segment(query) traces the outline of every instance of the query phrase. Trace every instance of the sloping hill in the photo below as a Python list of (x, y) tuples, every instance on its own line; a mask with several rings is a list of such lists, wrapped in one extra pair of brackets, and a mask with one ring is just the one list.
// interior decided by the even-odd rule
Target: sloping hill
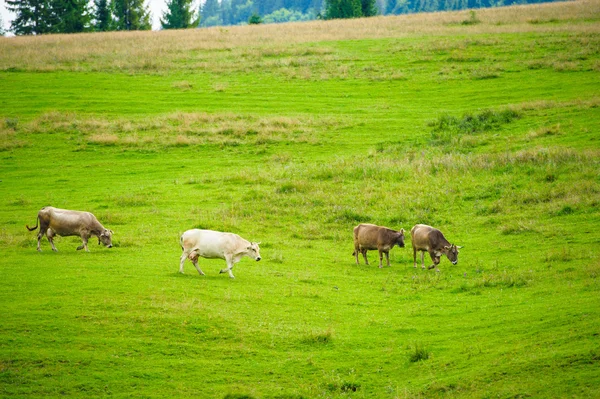
[[(171, 31), (0, 38), (0, 306), (0, 391), (7, 397), (146, 397), (269, 398), (598, 397), (599, 391), (600, 260), (596, 248), (600, 242), (600, 119), (598, 113), (600, 86), (600, 1), (592, 0), (484, 10), (294, 24)], [(438, 272), (413, 268), (411, 241), (391, 251), (392, 266), (378, 269), (376, 252), (369, 252), (371, 266), (354, 264), (352, 228), (363, 221), (408, 230), (416, 223), (434, 224), (452, 242), (463, 246), (456, 267), (443, 258)], [(190, 227), (232, 231), (261, 244), (262, 262), (243, 261), (236, 266), (235, 281), (217, 273), (224, 261), (200, 260), (206, 276), (199, 276), (188, 262), (185, 275), (179, 274), (179, 235)], [(113, 249), (92, 245), (90, 253), (77, 252), (77, 238), (56, 238), (57, 254), (44, 241), (38, 254), (35, 235), (23, 227), (34, 223), (37, 211), (45, 205), (90, 211), (115, 232)]]

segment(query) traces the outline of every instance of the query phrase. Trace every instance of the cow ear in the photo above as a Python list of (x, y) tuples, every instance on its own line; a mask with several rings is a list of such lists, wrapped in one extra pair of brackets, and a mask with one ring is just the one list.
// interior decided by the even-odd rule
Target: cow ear
[(400, 233), (404, 234), (405, 230), (402, 228), (400, 231)]
[(100, 237), (104, 237), (105, 236), (105, 232), (102, 232), (100, 235)]
[(463, 246), (456, 246), (457, 249), (459, 249), (463, 248)]

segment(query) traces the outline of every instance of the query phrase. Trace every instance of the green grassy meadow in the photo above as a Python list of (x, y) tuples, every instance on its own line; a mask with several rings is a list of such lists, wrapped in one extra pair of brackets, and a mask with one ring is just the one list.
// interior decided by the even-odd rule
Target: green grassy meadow
[[(173, 397), (281, 399), (320, 398), (598, 398), (600, 392), (600, 1), (585, 1), (476, 11), (479, 23), (469, 23), (469, 12), (187, 31), (0, 38), (0, 397)], [(352, 228), (363, 221), (409, 231), (416, 222), (438, 226), (452, 243), (463, 246), (456, 267), (443, 257), (439, 272), (414, 268), (409, 233), (404, 247), (390, 251), (391, 267), (378, 268), (377, 252), (369, 252), (370, 266), (354, 264)], [(179, 274), (179, 234), (194, 227), (230, 231), (261, 244), (262, 262), (245, 258), (234, 268), (235, 280), (219, 273), (225, 261), (200, 259), (203, 277), (186, 261), (185, 275)], [(55, 238), (57, 254), (44, 237), (41, 254), (36, 251), (36, 233), (28, 231), (41, 207), (47, 206), (90, 211), (114, 234), (112, 250), (90, 241), (90, 253), (77, 251), (78, 237)]]

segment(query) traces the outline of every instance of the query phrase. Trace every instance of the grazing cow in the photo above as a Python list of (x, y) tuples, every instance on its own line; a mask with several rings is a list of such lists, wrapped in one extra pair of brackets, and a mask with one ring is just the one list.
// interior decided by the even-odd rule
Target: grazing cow
[(53, 241), (54, 235), (67, 236), (79, 236), (82, 240), (82, 245), (78, 246), (77, 250), (85, 249), (86, 252), (89, 252), (87, 245), (89, 239), (92, 235), (98, 237), (98, 244), (103, 243), (107, 248), (112, 248), (112, 231), (105, 228), (92, 213), (86, 212), (60, 209), (48, 206), (41, 209), (38, 213), (36, 226), (30, 228), (27, 224), (26, 226), (29, 231), (35, 231), (39, 227), (37, 246), (37, 250), (41, 252), (40, 243), (41, 238), (45, 234), (51, 245), (53, 251), (57, 251)]
[(411, 238), (413, 249), (414, 267), (417, 268), (416, 255), (417, 251), (421, 251), (422, 268), (425, 269), (424, 258), (424, 252), (427, 251), (430, 255), (434, 263), (433, 265), (429, 266), (429, 269), (436, 268), (436, 271), (439, 272), (438, 266), (442, 254), (446, 255), (449, 260), (455, 265), (458, 263), (458, 255), (460, 247), (448, 242), (441, 231), (430, 226), (421, 224), (416, 224), (411, 230)]
[(379, 226), (372, 224), (360, 224), (354, 228), (354, 245), (355, 249), (353, 253), (355, 257), (357, 266), (359, 263), (359, 251), (363, 255), (366, 265), (369, 265), (367, 254), (368, 250), (379, 250), (379, 268), (383, 268), (382, 264), (383, 254), (386, 254), (387, 266), (390, 266), (389, 256), (389, 252), (396, 244), (400, 247), (404, 247), (404, 229), (397, 231), (384, 227)]
[(190, 259), (200, 275), (204, 275), (198, 264), (198, 257), (213, 259), (225, 259), (228, 268), (220, 270), (220, 274), (227, 272), (231, 278), (235, 278), (231, 271), (234, 265), (240, 261), (242, 257), (247, 256), (257, 261), (261, 260), (258, 243), (250, 242), (233, 233), (220, 232), (209, 230), (192, 229), (185, 232), (180, 238), (180, 242), (183, 252), (180, 259), (180, 273), (184, 273), (184, 263), (186, 259)]

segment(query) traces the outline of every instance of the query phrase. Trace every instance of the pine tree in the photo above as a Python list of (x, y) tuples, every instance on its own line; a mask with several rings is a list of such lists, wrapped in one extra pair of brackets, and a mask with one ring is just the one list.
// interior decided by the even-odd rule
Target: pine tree
[(112, 0), (111, 4), (114, 14), (114, 23), (116, 30), (151, 30), (150, 15), (149, 10), (144, 5), (144, 0)]
[(363, 17), (368, 17), (377, 15), (378, 10), (377, 12), (376, 0), (361, 0), (361, 4), (362, 14)]
[(204, 4), (201, 7), (200, 12), (201, 18), (200, 25), (205, 27), (210, 26), (216, 26), (222, 24), (220, 4), (219, 4), (218, 0), (206, 0)]
[(326, 0), (327, 7), (326, 5), (325, 19), (351, 18), (355, 18), (363, 16), (362, 11), (362, 4), (361, 0)]
[(53, 0), (51, 4), (51, 12), (52, 32), (57, 33), (75, 33), (87, 31), (90, 29), (90, 24), (91, 18), (87, 0)]
[(94, 0), (95, 9), (93, 14), (94, 22), (94, 29), (97, 31), (107, 31), (111, 30), (112, 22), (112, 17), (109, 0)]
[(7, 5), (7, 9), (15, 13), (16, 17), (11, 23), (11, 30), (17, 35), (36, 35), (50, 33), (52, 32), (52, 28), (49, 22), (51, 19), (51, 5), (49, 0), (6, 0)]
[(167, 5), (167, 11), (163, 14), (163, 18), (161, 18), (161, 24), (163, 29), (179, 29), (191, 27), (193, 23), (194, 13), (191, 9), (192, 0), (168, 0)]

